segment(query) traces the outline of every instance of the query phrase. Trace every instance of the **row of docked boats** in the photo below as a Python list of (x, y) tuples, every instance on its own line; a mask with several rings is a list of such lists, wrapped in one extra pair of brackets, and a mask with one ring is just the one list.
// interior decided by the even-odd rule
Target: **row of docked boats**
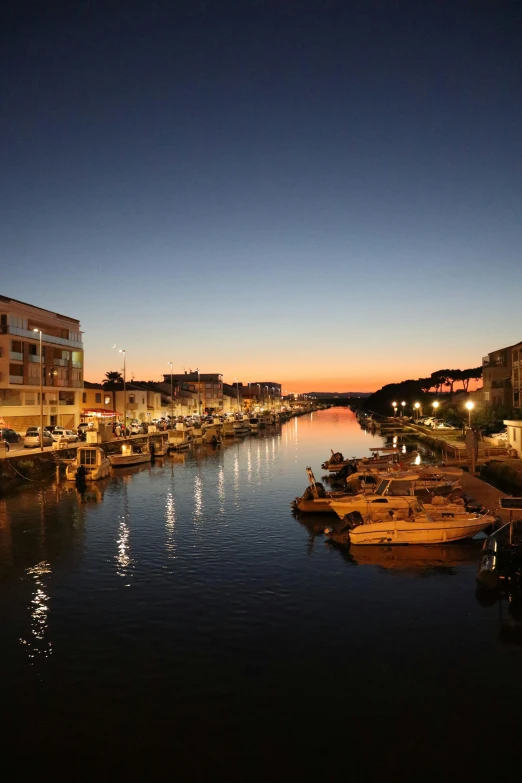
[(341, 520), (325, 530), (325, 535), (332, 541), (342, 544), (440, 544), (469, 538), (496, 525), (497, 517), (484, 509), (467, 509), (463, 500), (461, 483), (462, 469), (447, 467), (422, 467), (416, 463), (416, 454), (401, 455), (401, 465), (397, 460), (396, 449), (376, 449), (372, 458), (345, 460), (340, 453), (332, 454), (333, 463), (330, 459), (322, 465), (327, 470), (332, 464), (339, 466), (337, 477), (343, 471), (348, 472), (343, 477), (344, 487), (337, 491), (327, 491), (322, 483), (316, 482), (312, 469), (307, 467), (309, 484), (304, 494), (293, 501), (292, 506), (296, 513), (331, 513)]
[(66, 479), (80, 482), (95, 481), (109, 476), (111, 468), (129, 467), (149, 462), (156, 457), (164, 456), (171, 451), (181, 451), (189, 449), (193, 443), (220, 444), (225, 436), (243, 436), (254, 433), (268, 426), (275, 425), (284, 419), (284, 415), (266, 414), (261, 417), (242, 417), (223, 422), (217, 420), (199, 427), (189, 427), (184, 424), (178, 424), (175, 429), (152, 435), (145, 439), (122, 441), (120, 451), (109, 454), (101, 444), (83, 444), (77, 448), (76, 458), (66, 465)]

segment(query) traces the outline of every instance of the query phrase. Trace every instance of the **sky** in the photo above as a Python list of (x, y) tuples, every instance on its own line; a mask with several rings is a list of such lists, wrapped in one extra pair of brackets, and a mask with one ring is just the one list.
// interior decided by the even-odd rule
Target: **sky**
[(372, 391), (387, 383), (425, 376), (442, 367), (475, 367), (488, 352), (520, 341), (522, 162), (522, 4), (516, 0), (150, 0), (146, 2), (8, 2), (0, 13), (1, 88), (0, 145), (0, 293), (80, 319), (84, 336), (86, 381), (100, 382), (108, 370), (122, 369), (120, 347), (126, 350), (128, 378), (159, 380), (170, 368), (223, 373), (226, 382), (272, 380), (290, 391)]

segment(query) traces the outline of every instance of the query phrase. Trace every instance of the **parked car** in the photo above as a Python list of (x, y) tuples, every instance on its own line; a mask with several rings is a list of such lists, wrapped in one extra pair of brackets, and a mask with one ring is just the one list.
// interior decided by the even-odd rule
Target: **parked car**
[(8, 443), (16, 443), (20, 442), (22, 438), (18, 433), (13, 430), (9, 428), (0, 428), (0, 439)]
[(433, 428), (438, 429), (452, 430), (456, 429), (455, 427), (447, 422), (441, 421), (443, 422), (439, 422), (434, 425), (433, 424)]
[(505, 429), (499, 432), (493, 433), (488, 437), (499, 440), (507, 441), (508, 439), (507, 429)]
[(68, 430), (61, 428), (56, 427), (52, 434), (54, 439), (57, 440), (60, 438), (66, 438), (70, 442), (77, 442), (79, 438), (77, 433), (71, 430)]
[(132, 423), (130, 426), (130, 434), (133, 435), (138, 434), (142, 434), (143, 432), (143, 426), (140, 424), (136, 423)]
[[(31, 427), (27, 429), (23, 442), (23, 448), (36, 448), (40, 446), (40, 427)], [(44, 427), (43, 434), (43, 446), (51, 446), (53, 442), (53, 435)]]

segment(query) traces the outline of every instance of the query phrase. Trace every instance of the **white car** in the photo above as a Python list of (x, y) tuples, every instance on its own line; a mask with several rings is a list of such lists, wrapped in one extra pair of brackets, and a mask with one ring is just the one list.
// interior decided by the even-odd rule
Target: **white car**
[(130, 433), (131, 435), (142, 434), (143, 432), (143, 428), (141, 424), (133, 423), (130, 426)]
[(60, 428), (54, 428), (52, 435), (55, 441), (61, 438), (65, 438), (69, 442), (78, 442), (78, 437), (77, 433), (71, 430)]

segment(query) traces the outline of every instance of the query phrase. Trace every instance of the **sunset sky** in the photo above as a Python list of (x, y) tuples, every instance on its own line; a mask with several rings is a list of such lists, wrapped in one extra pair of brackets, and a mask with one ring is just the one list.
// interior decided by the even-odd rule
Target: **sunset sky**
[(427, 375), (442, 367), (476, 367), (487, 352), (520, 341), (522, 108), (521, 4), (502, 0), (389, 2), (373, 0), (158, 0), (153, 3), (29, 3), (10, 2), (0, 29), (4, 78), (0, 154), (1, 294), (79, 318), (84, 332), (87, 381), (101, 381), (107, 370), (122, 369), (118, 348), (126, 349), (128, 377), (153, 380), (174, 368), (223, 373), (227, 382), (271, 379), (290, 391), (370, 391), (390, 382)]

